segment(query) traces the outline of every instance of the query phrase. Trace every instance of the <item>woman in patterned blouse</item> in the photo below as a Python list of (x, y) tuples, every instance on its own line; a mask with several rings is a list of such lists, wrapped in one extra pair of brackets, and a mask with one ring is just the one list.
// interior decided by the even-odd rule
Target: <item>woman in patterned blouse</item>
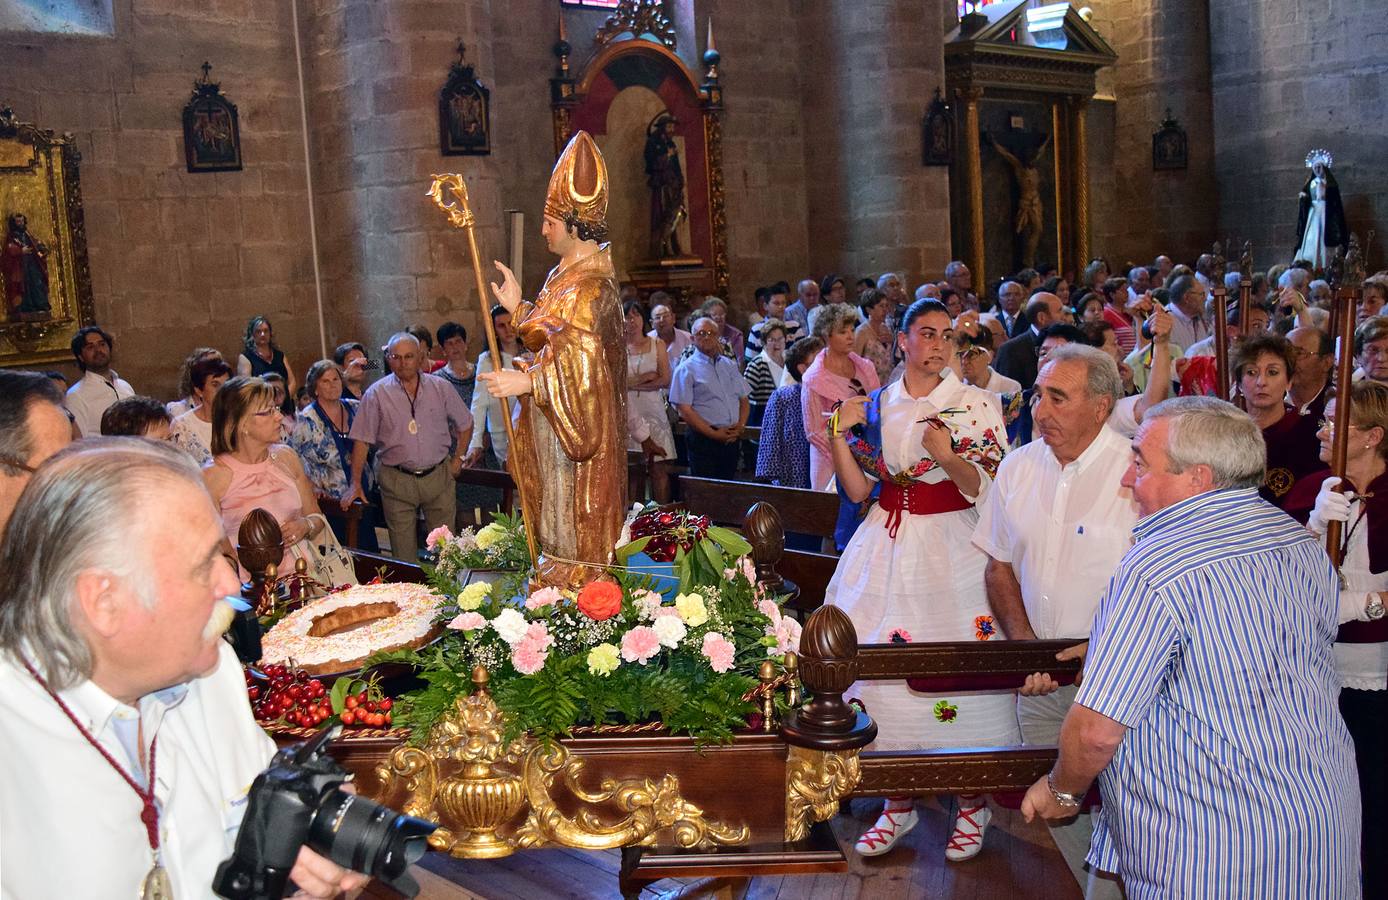
[[(350, 457), (353, 443), (348, 436), (358, 405), (356, 400), (343, 399), (344, 378), (342, 369), (330, 359), (316, 361), (310, 368), (306, 378), (306, 389), (312, 402), (297, 414), (295, 425), (287, 443), (299, 456), (318, 497), (320, 507), (341, 543), (347, 541), (345, 512), (350, 509)], [(374, 544), (374, 529), (367, 524), (359, 532), (358, 546), (370, 550)]]

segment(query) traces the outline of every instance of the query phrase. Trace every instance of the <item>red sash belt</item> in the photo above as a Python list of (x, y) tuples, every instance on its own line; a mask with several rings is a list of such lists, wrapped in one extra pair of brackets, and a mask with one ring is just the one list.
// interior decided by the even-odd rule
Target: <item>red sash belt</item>
[(906, 488), (889, 481), (882, 482), (877, 504), (888, 513), (887, 526), (890, 537), (895, 540), (902, 518), (903, 512), (915, 515), (926, 515), (958, 511), (970, 508), (974, 505), (962, 495), (951, 479), (933, 483), (913, 482)]

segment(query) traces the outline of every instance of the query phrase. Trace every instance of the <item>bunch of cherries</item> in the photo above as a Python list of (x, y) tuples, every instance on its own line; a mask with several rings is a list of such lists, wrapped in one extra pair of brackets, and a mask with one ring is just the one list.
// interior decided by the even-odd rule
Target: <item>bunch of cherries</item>
[(263, 723), (282, 722), (303, 728), (318, 727), (333, 715), (326, 689), (322, 682), (309, 676), (306, 671), (281, 664), (271, 664), (263, 667), (264, 679), (256, 677), (249, 668), (245, 673), (247, 692), (256, 719)]
[(643, 551), (655, 562), (674, 562), (677, 548), (681, 548), (687, 553), (691, 551), (695, 543), (704, 537), (710, 524), (709, 516), (696, 515), (683, 510), (669, 510), (658, 509), (640, 514), (633, 520), (630, 533), (633, 540), (645, 537), (651, 538)]
[(393, 703), (390, 698), (370, 698), (368, 689), (355, 694), (348, 694), (344, 701), (344, 707), (339, 717), (343, 725), (355, 725), (375, 728), (390, 727), (392, 720), (391, 711)]

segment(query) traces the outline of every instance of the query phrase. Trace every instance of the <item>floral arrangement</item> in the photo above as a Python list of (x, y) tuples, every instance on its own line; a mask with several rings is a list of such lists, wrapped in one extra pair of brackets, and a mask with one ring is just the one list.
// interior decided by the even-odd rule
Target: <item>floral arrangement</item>
[(464, 570), (476, 569), (518, 571), (529, 563), (528, 549), (519, 515), (513, 516), (498, 512), (493, 521), (479, 529), (467, 528), (455, 535), (445, 526), (440, 526), (429, 533), (426, 539), (426, 548), (434, 557), (433, 567), (449, 585)]
[[(431, 535), (429, 545), (436, 558), (430, 573), (432, 585), (456, 601), (445, 613), (446, 637), (428, 648), (376, 656), (371, 662), (402, 661), (419, 665), (427, 687), (403, 697), (395, 707), (395, 723), (413, 728), (412, 739), (423, 740), (430, 726), (470, 689), (470, 672), (478, 664), (488, 668), (493, 699), (506, 714), (510, 736), (526, 731), (543, 740), (563, 737), (578, 725), (630, 724), (659, 721), (671, 732), (710, 742), (730, 740), (757, 708), (743, 697), (758, 685), (755, 674), (760, 662), (798, 648), (800, 628), (756, 582), (754, 567), (745, 555), (724, 559), (722, 547), (747, 545), (735, 532), (710, 549), (713, 529), (685, 518), (679, 527), (692, 527), (684, 558), (699, 557), (704, 564), (689, 569), (690, 579), (670, 601), (651, 588), (651, 578), (617, 567), (609, 580), (597, 580), (574, 592), (547, 587), (530, 590), (524, 566), (524, 541), (519, 522), (507, 519), (486, 548), (474, 545), (486, 529), (467, 540), (443, 531)], [(523, 561), (512, 576), (460, 585), (461, 561), (498, 560), (497, 547), (513, 548), (518, 539)], [(707, 574), (715, 559), (720, 564), (712, 578)]]

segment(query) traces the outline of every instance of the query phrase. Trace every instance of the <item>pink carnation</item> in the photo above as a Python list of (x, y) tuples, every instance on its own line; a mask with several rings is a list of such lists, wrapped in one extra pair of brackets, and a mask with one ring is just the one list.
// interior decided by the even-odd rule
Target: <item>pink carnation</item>
[(450, 529), (445, 525), (440, 525), (428, 533), (426, 540), (426, 548), (436, 553), (440, 545), (452, 539), (453, 535)]
[(470, 631), (484, 627), (487, 623), (485, 617), (474, 611), (462, 613), (449, 622), (446, 627), (453, 630)]
[(660, 606), (654, 610), (654, 618), (659, 618), (669, 616), (679, 617), (680, 614), (677, 608), (673, 606)]
[(621, 644), (621, 655), (628, 662), (637, 662), (644, 665), (660, 651), (660, 642), (657, 634), (654, 629), (646, 626), (637, 626), (629, 631), (623, 636)]
[(776, 637), (777, 645), (773, 651), (773, 655), (782, 655), (788, 652), (794, 651), (798, 652), (801, 633), (801, 626), (796, 620), (789, 616), (781, 616), (768, 630), (768, 634)]
[(547, 653), (527, 638), (520, 642), (513, 651), (512, 658), (513, 667), (522, 675), (534, 674), (542, 669), (547, 659)]
[(563, 594), (555, 587), (545, 587), (534, 592), (525, 600), (524, 604), (527, 609), (534, 610), (557, 604), (563, 599)]
[(721, 634), (714, 632), (708, 632), (704, 637), (701, 652), (708, 659), (713, 670), (718, 673), (722, 673), (732, 670), (735, 653), (735, 646)]
[(765, 598), (757, 601), (755, 608), (774, 623), (782, 616), (779, 608), (774, 601), (768, 598)]
[(547, 651), (553, 643), (553, 639), (544, 623), (540, 622), (533, 622), (528, 625), (526, 633), (521, 643), (532, 643), (539, 651)]
[(634, 602), (641, 618), (649, 620), (654, 618), (662, 606), (663, 598), (661, 594), (650, 590), (645, 590), (635, 595)]

